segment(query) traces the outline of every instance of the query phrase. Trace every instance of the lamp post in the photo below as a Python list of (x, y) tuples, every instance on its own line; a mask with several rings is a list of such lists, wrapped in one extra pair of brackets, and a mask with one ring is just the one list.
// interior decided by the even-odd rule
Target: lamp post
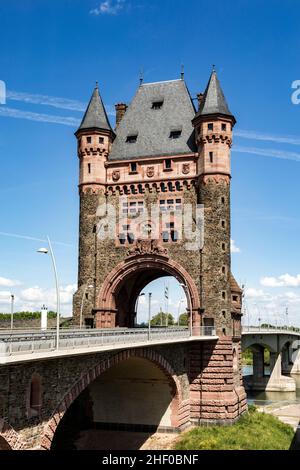
[(85, 285), (82, 297), (80, 311), (80, 330), (82, 327), (83, 312), (84, 300), (87, 290), (94, 287), (94, 285)]
[(188, 310), (190, 314), (189, 317), (189, 322), (190, 336), (194, 335), (193, 334), (192, 316), (192, 305), (189, 290), (185, 283), (180, 283), (180, 285), (183, 289), (186, 295), (188, 305), (187, 308), (187, 312)]
[(50, 252), (54, 273), (55, 279), (56, 292), (57, 308), (57, 315), (56, 334), (56, 349), (59, 349), (59, 333), (60, 311), (60, 298), (59, 287), (58, 276), (57, 272), (56, 263), (52, 247), (51, 242), (48, 236), (47, 237), (47, 238), (49, 249), (45, 248), (41, 248), (37, 250), (38, 253), (47, 254)]
[(181, 305), (184, 300), (185, 299), (180, 299), (179, 301), (178, 310), (178, 314), (177, 323), (179, 327), (180, 320), (179, 322), (180, 316), (180, 309)]
[(139, 299), (141, 296), (145, 296), (145, 293), (143, 292), (141, 293), (137, 296), (137, 297), (135, 305), (135, 316), (134, 323), (135, 327), (137, 323), (137, 317), (138, 305)]
[(148, 294), (148, 340), (150, 340), (151, 330), (151, 300), (152, 294), (150, 291)]
[(14, 307), (14, 296), (15, 295), (11, 294), (11, 331), (13, 328), (13, 323)]

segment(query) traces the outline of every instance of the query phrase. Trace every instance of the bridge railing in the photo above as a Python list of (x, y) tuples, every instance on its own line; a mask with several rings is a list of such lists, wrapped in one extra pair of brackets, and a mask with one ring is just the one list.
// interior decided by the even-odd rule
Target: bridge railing
[(278, 327), (271, 325), (264, 325), (262, 326), (243, 326), (242, 329), (242, 333), (267, 333), (265, 332), (272, 333), (279, 333), (283, 334), (292, 333), (296, 333), (300, 334), (300, 328), (294, 327), (282, 326)]
[[(190, 336), (190, 331), (188, 327), (172, 327), (168, 328), (154, 327), (149, 330), (148, 328), (117, 328), (111, 329), (83, 330), (71, 330), (60, 332), (59, 346), (58, 350), (72, 350), (80, 348), (92, 348), (108, 346), (116, 346), (129, 344), (159, 342), (166, 343), (178, 339), (188, 339)], [(49, 352), (56, 349), (56, 336), (55, 331), (48, 331), (40, 332), (28, 332), (0, 333), (0, 356), (6, 356), (39, 352)], [(210, 337), (215, 335), (215, 330), (211, 327), (197, 327), (193, 333), (194, 336), (201, 337)]]

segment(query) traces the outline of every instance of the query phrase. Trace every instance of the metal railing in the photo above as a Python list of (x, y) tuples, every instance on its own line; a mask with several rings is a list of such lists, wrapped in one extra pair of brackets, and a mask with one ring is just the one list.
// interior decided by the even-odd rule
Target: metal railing
[[(118, 346), (129, 344), (158, 342), (167, 343), (177, 339), (188, 339), (190, 335), (189, 327), (171, 327), (167, 328), (153, 327), (150, 332), (150, 336), (147, 328), (115, 328), (113, 329), (77, 330), (60, 331), (59, 350), (61, 351), (72, 350), (80, 348), (93, 348), (107, 346)], [(12, 355), (51, 351), (56, 349), (56, 336), (55, 331), (48, 331), (37, 331), (0, 333), (0, 356), (8, 356)], [(193, 332), (193, 336), (200, 337), (210, 337), (215, 335), (215, 331), (213, 327), (204, 327), (196, 327)]]
[(300, 335), (300, 328), (294, 327), (284, 327), (269, 325), (261, 326), (243, 326), (242, 329), (242, 334), (245, 333), (274, 333), (285, 334), (290, 333), (298, 335)]

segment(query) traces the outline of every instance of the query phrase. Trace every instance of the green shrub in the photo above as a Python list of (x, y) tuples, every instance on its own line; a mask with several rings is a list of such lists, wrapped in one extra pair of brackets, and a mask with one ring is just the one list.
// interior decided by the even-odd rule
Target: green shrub
[(230, 426), (223, 426), (201, 427), (195, 428), (179, 437), (175, 445), (175, 450), (287, 450), (290, 448), (294, 435), (293, 427), (283, 423), (277, 418), (269, 414), (261, 413), (253, 406), (249, 406), (248, 412), (241, 417), (238, 422)]

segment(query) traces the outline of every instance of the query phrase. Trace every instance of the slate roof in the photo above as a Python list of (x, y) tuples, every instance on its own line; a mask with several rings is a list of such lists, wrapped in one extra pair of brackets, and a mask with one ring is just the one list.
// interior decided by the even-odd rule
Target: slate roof
[(237, 293), (241, 293), (243, 292), (239, 285), (238, 284), (236, 280), (232, 274), (231, 272), (230, 277), (230, 283), (231, 291)]
[(77, 132), (80, 130), (95, 129), (99, 129), (112, 131), (101, 97), (99, 93), (98, 85), (96, 85), (85, 113), (83, 117), (82, 121)]
[[(188, 90), (184, 80), (174, 80), (162, 82), (142, 84), (138, 89), (133, 99), (119, 125), (116, 130), (116, 136), (109, 156), (109, 160), (121, 160), (136, 159), (148, 156), (172, 155), (189, 153), (197, 151), (194, 135), (194, 129), (192, 124), (192, 120), (195, 116), (195, 110)], [(170, 131), (181, 130), (181, 136), (176, 139), (170, 139)], [(163, 101), (162, 109), (152, 109), (153, 102), (158, 102)], [(127, 136), (138, 135), (135, 143), (126, 142)]]
[(225, 115), (232, 116), (228, 106), (215, 70), (211, 74), (208, 84), (204, 93), (203, 99), (200, 106), (197, 116), (202, 115), (217, 114), (221, 114)]

